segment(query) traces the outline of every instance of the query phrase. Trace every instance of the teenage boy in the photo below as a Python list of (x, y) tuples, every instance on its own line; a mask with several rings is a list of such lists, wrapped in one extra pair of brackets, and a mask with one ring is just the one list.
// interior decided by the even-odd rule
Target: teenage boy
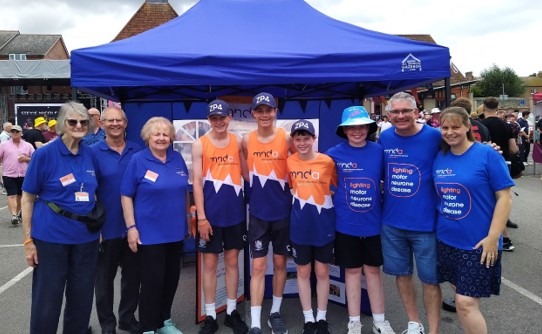
[(372, 332), (380, 334), (395, 334), (389, 322), (385, 320), (383, 282), (380, 268), (383, 263), (380, 234), (382, 217), (380, 182), (383, 178), (383, 151), (382, 146), (366, 139), (377, 131), (377, 126), (363, 106), (352, 106), (343, 111), (341, 124), (337, 127), (336, 134), (348, 140), (331, 147), (326, 153), (335, 161), (338, 177), (338, 185), (334, 200), (336, 216), (335, 264), (345, 268), (345, 285), (349, 317), (348, 334), (361, 334), (360, 310), (362, 273), (365, 275), (373, 319)]
[[(337, 186), (337, 176), (334, 162), (329, 156), (313, 151), (313, 145), (316, 139), (314, 125), (308, 120), (299, 120), (292, 125), (291, 132), (292, 141), (297, 152), (288, 157), (287, 162), (289, 179), (293, 195), (293, 201), (290, 219), (290, 236), (292, 252), (296, 264), (298, 289), (305, 322), (303, 330), (303, 334), (330, 334), (326, 317), (330, 285), (329, 276), (329, 264), (334, 261), (335, 213), (332, 200), (331, 186)], [(317, 315), (315, 320), (311, 304), (311, 289), (310, 278), (312, 261), (314, 265), (317, 282), (316, 286), (317, 298)]]
[(280, 310), (286, 278), (286, 265), (289, 243), (288, 227), (291, 204), (291, 196), (288, 184), (286, 160), (290, 149), (290, 138), (283, 129), (275, 127), (277, 108), (275, 100), (271, 94), (263, 92), (254, 97), (252, 103), (252, 114), (257, 124), (257, 129), (244, 136), (242, 143), (247, 162), (250, 180), (249, 219), (248, 239), (250, 244), (251, 266), (250, 296), (251, 300), (251, 325), (250, 334), (261, 334), (261, 310), (265, 286), (265, 275), (267, 264), (267, 255), (270, 241), (272, 244), (274, 273), (272, 282), (273, 302), (267, 324), (271, 329), (273, 334), (287, 334), (288, 331), (280, 315)]
[(212, 129), (197, 140), (192, 146), (193, 174), (193, 191), (197, 214), (197, 230), (196, 242), (199, 252), (203, 253), (203, 284), (206, 318), (199, 332), (201, 334), (208, 334), (215, 333), (218, 329), (215, 304), (217, 281), (217, 267), (219, 254), (223, 252), (226, 272), (227, 312), (224, 324), (228, 327), (232, 328), (235, 334), (243, 334), (248, 332), (248, 328), (236, 310), (239, 279), (239, 269), (238, 262), (239, 252), (244, 246), (245, 224), (245, 211), (243, 189), (243, 171), (246, 177), (246, 167), (240, 139), (234, 134), (227, 131), (229, 123), (232, 117), (229, 111), (229, 106), (225, 101), (215, 100), (208, 104), (207, 117)]

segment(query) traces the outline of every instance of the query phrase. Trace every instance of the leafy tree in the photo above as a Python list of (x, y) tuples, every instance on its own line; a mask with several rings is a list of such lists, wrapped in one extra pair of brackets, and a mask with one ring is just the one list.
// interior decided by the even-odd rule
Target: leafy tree
[(473, 95), (478, 97), (483, 96), (493, 96), (498, 97), (503, 94), (503, 84), (504, 86), (504, 94), (510, 97), (520, 97), (524, 92), (525, 88), (522, 81), (512, 68), (506, 67), (503, 70), (494, 64), (490, 68), (482, 70), (480, 74), (481, 78), (473, 88)]

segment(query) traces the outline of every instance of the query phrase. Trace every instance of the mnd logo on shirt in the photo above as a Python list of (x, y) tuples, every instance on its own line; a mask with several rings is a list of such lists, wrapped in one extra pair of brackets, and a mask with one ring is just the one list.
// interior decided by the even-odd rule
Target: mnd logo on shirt
[(468, 215), (472, 208), (472, 199), (470, 193), (466, 187), (457, 183), (451, 183), (437, 182), (435, 185), (439, 196), (441, 199), (441, 204), (439, 208), (442, 214), (448, 219), (459, 220), (464, 218)]
[(407, 164), (389, 163), (387, 175), (388, 175), (388, 187), (390, 195), (397, 197), (407, 197), (414, 196), (419, 191), (421, 180), (421, 172), (415, 165)]

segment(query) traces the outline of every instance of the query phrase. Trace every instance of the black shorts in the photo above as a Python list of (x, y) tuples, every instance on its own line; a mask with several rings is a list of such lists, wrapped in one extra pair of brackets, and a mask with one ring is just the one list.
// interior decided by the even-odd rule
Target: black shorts
[(291, 242), (292, 254), (294, 261), (297, 265), (305, 265), (310, 263), (314, 260), (327, 264), (333, 264), (334, 260), (334, 241), (322, 246), (300, 245)]
[(245, 222), (227, 227), (217, 227), (213, 226), (213, 234), (209, 241), (200, 240), (199, 233), (196, 233), (196, 244), (199, 252), (204, 253), (210, 253), (219, 254), (226, 250), (236, 249), (239, 250), (244, 249), (244, 243), (246, 239), (246, 235)]
[(347, 268), (358, 268), (364, 265), (378, 267), (383, 264), (383, 259), (381, 241), (380, 235), (365, 237), (358, 237), (336, 232), (335, 243), (335, 263), (340, 266)]
[(249, 223), (248, 236), (250, 247), (250, 253), (252, 258), (259, 258), (267, 256), (270, 241), (272, 242), (273, 252), (274, 254), (286, 256), (289, 255), (289, 217), (281, 220), (273, 221), (268, 221), (262, 220), (252, 215), (249, 215)]
[(3, 181), (5, 190), (6, 190), (7, 196), (22, 195), (22, 187), (24, 179), (24, 177), (12, 177), (2, 176)]

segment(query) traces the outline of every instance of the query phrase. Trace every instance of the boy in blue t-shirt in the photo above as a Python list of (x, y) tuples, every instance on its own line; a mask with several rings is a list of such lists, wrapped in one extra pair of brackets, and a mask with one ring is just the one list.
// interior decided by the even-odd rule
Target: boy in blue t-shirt
[[(313, 151), (313, 145), (316, 139), (314, 125), (308, 120), (299, 120), (293, 124), (290, 135), (297, 152), (288, 157), (287, 162), (289, 182), (293, 195), (293, 201), (290, 219), (290, 237), (293, 256), (296, 264), (299, 295), (305, 320), (303, 333), (308, 334), (315, 333), (324, 334), (329, 333), (328, 324), (326, 320), (327, 305), (330, 285), (329, 280), (329, 264), (333, 262), (333, 250), (335, 235), (335, 213), (331, 197), (331, 185), (337, 187), (337, 176), (333, 160), (329, 156)], [(315, 320), (311, 304), (311, 287), (310, 283), (311, 265), (313, 261), (317, 280), (317, 315)]]

